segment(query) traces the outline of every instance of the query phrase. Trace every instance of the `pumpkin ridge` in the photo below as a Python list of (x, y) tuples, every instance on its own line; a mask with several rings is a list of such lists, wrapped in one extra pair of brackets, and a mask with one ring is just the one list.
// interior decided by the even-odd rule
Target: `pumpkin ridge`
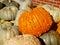
[[(36, 17), (38, 21), (41, 24), (41, 21), (42, 19), (40, 19), (41, 16), (39, 17), (39, 15), (36, 9), (33, 10), (33, 12)], [(40, 28), (40, 31), (42, 28)], [(35, 11), (37, 12), (35, 13)], [(42, 27), (42, 25), (40, 25)], [(41, 31), (40, 32), (42, 33)], [(38, 16), (37, 16), (38, 15)], [(39, 17), (39, 18), (38, 17)]]
[[(40, 19), (38, 17), (39, 15), (37, 17), (37, 14), (35, 14), (35, 11), (37, 11), (37, 10), (35, 10), (33, 11), (33, 15), (35, 15), (35, 16), (40, 25), (41, 21), (39, 22), (38, 20)], [(37, 12), (36, 12), (37, 13)], [(42, 25), (41, 26), (42, 26)]]
[[(43, 22), (44, 19), (42, 14), (40, 10), (38, 8), (35, 10), (39, 10), (37, 11), (40, 15), (38, 16), (41, 16), (42, 20), (43, 21), (41, 21), (43, 25), (42, 24), (43, 28), (44, 29), (47, 28), (46, 27), (45, 23), (44, 25), (45, 21)], [(43, 29), (43, 33), (44, 31)], [(45, 27), (45, 28), (44, 28), (44, 27)]]
[[(22, 27), (20, 28), (22, 33), (23, 33), (24, 31), (23, 31), (24, 29), (23, 29), (23, 26), (22, 23), (24, 23), (22, 21), (26, 21), (24, 20), (25, 17), (24, 17), (24, 13), (26, 13), (26, 12), (22, 13), (18, 21), (20, 21), (20, 23), (18, 22), (19, 25), (18, 26)], [(24, 17), (24, 18), (21, 17)], [(22, 19), (23, 19), (23, 20)], [(20, 25), (21, 25), (21, 26)], [(22, 29), (23, 29), (23, 30)], [(20, 30), (19, 31), (20, 31)]]
[(38, 9), (42, 15), (40, 16), (43, 18), (44, 22), (42, 23), (45, 23), (45, 26), (44, 26), (46, 30), (47, 26), (46, 28), (47, 24), (47, 22), (48, 21), (44, 20), (45, 16), (46, 15), (42, 13), (41, 10)]
[[(48, 25), (52, 25), (52, 20), (50, 16), (49, 13), (46, 13), (46, 11), (45, 10), (43, 10), (43, 8), (40, 9), (38, 10), (41, 10), (42, 9), (43, 10), (43, 12), (45, 12), (45, 13), (43, 13), (41, 12), (41, 13), (44, 14), (44, 17), (46, 19), (46, 22), (47, 24), (46, 24), (47, 27)], [(48, 15), (46, 16), (45, 13)], [(49, 19), (48, 21), (47, 19)], [(50, 26), (48, 28), (50, 28)], [(47, 17), (47, 16), (49, 16)], [(49, 20), (51, 20), (49, 21)], [(48, 18), (49, 17), (49, 18)]]
[[(37, 27), (40, 24), (37, 22), (38, 19), (36, 18), (36, 16), (33, 14), (33, 12), (32, 13), (33, 15), (32, 15), (33, 18), (32, 19), (33, 22), (34, 22), (36, 28), (39, 28)], [(36, 20), (36, 22), (33, 21)], [(35, 19), (33, 20), (33, 19)], [(38, 25), (36, 26), (36, 25)]]
[[(48, 13), (47, 12), (44, 8), (44, 10), (43, 9), (42, 7), (40, 10), (43, 10), (43, 12), (45, 12), (44, 15), (46, 12), (47, 17), (48, 16), (50, 17), (47, 19), (51, 18), (50, 14)], [(50, 23), (51, 19), (49, 22), (49, 19), (47, 24)]]
[[(31, 22), (32, 22), (32, 19), (30, 18), (31, 15), (30, 15), (30, 12), (28, 13), (26, 18), (29, 18), (27, 20), (28, 23), (30, 23), (30, 25), (29, 26), (31, 26), (32, 29), (31, 29), (31, 32), (33, 30), (33, 26)], [(31, 33), (30, 31), (27, 32)], [(31, 19), (30, 21), (29, 19)], [(29, 27), (27, 26), (27, 27)], [(29, 16), (30, 15), (30, 16)]]
[[(33, 12), (32, 10), (33, 14), (34, 16), (35, 14), (36, 19), (39, 20), (38, 17), (40, 15), (37, 16), (38, 13), (34, 11), (38, 11), (34, 9), (36, 8), (34, 8)], [(42, 26), (42, 24), (40, 23), (42, 21), (39, 22), (38, 20), (39, 24), (40, 24), (41, 24), (40, 26)], [(36, 15), (36, 13), (37, 13), (37, 14)]]
[[(42, 19), (41, 22), (42, 22), (42, 25), (43, 27), (46, 27), (46, 25), (44, 23), (46, 23), (42, 21), (42, 20), (45, 20), (43, 19), (43, 16), (40, 10), (40, 12), (38, 8), (36, 10), (38, 10), (37, 12), (39, 12), (37, 14), (39, 13), (39, 17), (41, 17)], [(45, 30), (45, 28), (43, 28), (42, 32), (46, 32), (44, 31)], [(45, 25), (45, 26), (44, 26)]]
[[(35, 28), (38, 29), (38, 31), (37, 29), (38, 33), (39, 31), (38, 32), (39, 29), (38, 28), (40, 27), (39, 22), (36, 16), (35, 17), (35, 13), (34, 15), (32, 11), (32, 13), (34, 18), (33, 22), (34, 20), (38, 21), (33, 23), (35, 23), (35, 25), (39, 26)], [(35, 34), (38, 35), (37, 33)], [(36, 25), (36, 23), (37, 23), (37, 24)]]

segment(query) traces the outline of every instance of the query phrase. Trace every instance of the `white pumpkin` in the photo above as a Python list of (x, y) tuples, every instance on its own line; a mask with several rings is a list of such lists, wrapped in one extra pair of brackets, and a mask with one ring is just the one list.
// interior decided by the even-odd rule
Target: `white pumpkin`
[(15, 6), (7, 6), (9, 7), (4, 7), (4, 8), (0, 10), (0, 19), (5, 20), (14, 20), (16, 16), (16, 14), (18, 10)]
[(60, 21), (60, 8), (54, 7), (55, 6), (46, 5), (41, 6), (48, 11), (53, 18), (54, 22), (56, 22), (56, 23)]
[(2, 29), (0, 27), (0, 45), (3, 45), (3, 41), (13, 37), (17, 35), (19, 35), (18, 28), (15, 26), (11, 26), (13, 27), (6, 27)]
[(34, 36), (32, 35), (26, 34), (24, 35), (20, 35), (13, 38), (11, 38), (5, 41), (4, 44), (5, 45), (41, 45), (40, 41)]
[(19, 30), (17, 26), (13, 26), (11, 22), (6, 21), (2, 20), (0, 20), (0, 41), (6, 39), (8, 39), (15, 36), (20, 34)]

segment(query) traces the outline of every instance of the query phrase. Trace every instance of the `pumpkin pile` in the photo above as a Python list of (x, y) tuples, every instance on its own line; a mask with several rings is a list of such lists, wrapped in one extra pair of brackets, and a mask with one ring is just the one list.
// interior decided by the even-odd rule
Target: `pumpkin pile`
[(32, 0), (1, 0), (0, 3), (0, 45), (60, 45), (60, 8), (54, 7), (53, 7), (50, 5), (39, 5), (41, 4), (37, 5), (35, 5), (30, 1)]

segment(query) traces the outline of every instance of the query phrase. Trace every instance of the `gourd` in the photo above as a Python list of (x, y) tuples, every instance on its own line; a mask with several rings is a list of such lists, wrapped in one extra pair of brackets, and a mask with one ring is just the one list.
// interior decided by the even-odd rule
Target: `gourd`
[(17, 6), (15, 7), (19, 8), (19, 4), (16, 2), (12, 0), (3, 0), (5, 1), (1, 2), (7, 6)]
[(49, 12), (51, 16), (52, 16), (55, 23), (58, 23), (60, 20), (60, 8), (55, 7), (48, 5), (43, 5), (42, 7)]
[(59, 35), (54, 31), (52, 30), (44, 34), (39, 37), (40, 38), (44, 41), (45, 45), (60, 45), (60, 39)]
[(7, 6), (9, 7), (4, 7), (4, 8), (0, 10), (0, 19), (5, 20), (14, 20), (16, 16), (16, 14), (18, 10), (15, 6)]
[(48, 31), (52, 24), (52, 19), (49, 13), (45, 10), (43, 10), (45, 9), (41, 7), (37, 7), (35, 8), (31, 11), (26, 11), (23, 13), (21, 15), (18, 20), (18, 26), (20, 30), (22, 33), (23, 34), (32, 34), (38, 37), (38, 36), (47, 31)]
[(60, 35), (60, 21), (57, 25), (57, 31)]
[(4, 45), (41, 45), (40, 41), (34, 36), (32, 35), (27, 34), (25, 35), (20, 35), (9, 39), (4, 42)]
[(19, 30), (17, 26), (13, 26), (11, 22), (1, 20), (0, 23), (0, 45), (3, 45), (4, 40), (14, 37), (17, 35), (22, 34), (17, 30)]

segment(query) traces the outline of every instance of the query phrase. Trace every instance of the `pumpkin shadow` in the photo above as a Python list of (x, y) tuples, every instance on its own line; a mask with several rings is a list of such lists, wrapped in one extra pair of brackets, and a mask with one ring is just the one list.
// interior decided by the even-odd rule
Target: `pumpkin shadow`
[(38, 38), (42, 45), (45, 45), (44, 41), (40, 38), (38, 36)]
[(0, 9), (4, 8), (6, 5), (0, 2)]
[(57, 28), (57, 23), (55, 23), (52, 16), (50, 15), (52, 19), (53, 22), (51, 28), (50, 26), (50, 30), (55, 30), (56, 32)]

